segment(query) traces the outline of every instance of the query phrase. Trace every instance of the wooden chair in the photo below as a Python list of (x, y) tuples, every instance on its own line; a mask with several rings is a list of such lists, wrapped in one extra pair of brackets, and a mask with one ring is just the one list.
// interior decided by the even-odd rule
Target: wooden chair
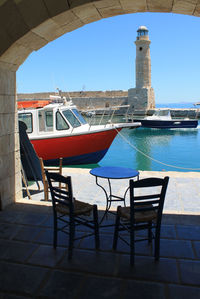
[[(57, 231), (61, 231), (69, 235), (68, 259), (72, 259), (72, 255), (74, 240), (81, 239), (93, 235), (95, 236), (95, 246), (97, 250), (99, 247), (99, 233), (98, 216), (97, 205), (91, 205), (87, 203), (80, 201), (76, 200), (73, 196), (72, 185), (70, 176), (65, 177), (57, 173), (51, 173), (46, 170), (46, 175), (50, 189), (52, 198), (53, 209), (54, 221), (54, 248), (58, 247), (57, 246)], [(82, 237), (75, 238), (75, 229), (77, 225), (83, 225), (90, 228), (93, 232), (92, 233), (88, 232), (87, 234), (84, 233)], [(60, 188), (53, 185), (59, 183), (66, 186), (65, 190)], [(85, 219), (93, 212), (93, 219)], [(59, 220), (59, 225), (57, 224)]]
[[(130, 245), (130, 264), (134, 265), (135, 246), (136, 241), (148, 240), (150, 244), (154, 238), (155, 240), (155, 260), (159, 260), (160, 250), (160, 231), (162, 216), (163, 207), (168, 183), (170, 177), (165, 177), (164, 179), (156, 178), (151, 178), (143, 179), (136, 181), (130, 180), (130, 207), (124, 207), (118, 206), (117, 211), (115, 226), (114, 236), (113, 241), (113, 249), (115, 250), (117, 246), (118, 237), (123, 241)], [(148, 236), (141, 238), (135, 238), (135, 231), (141, 230), (145, 230), (145, 228), (148, 232)], [(128, 243), (119, 233), (121, 231), (125, 231), (126, 229), (129, 232), (130, 238)]]
[[(44, 163), (42, 158), (39, 158), (40, 162), (41, 170), (42, 174), (42, 178), (44, 189), (44, 197), (45, 201), (48, 201), (49, 199), (49, 194), (50, 188), (49, 190), (48, 182), (47, 180), (45, 171), (48, 170), (50, 172), (56, 172), (60, 174), (61, 176), (62, 174), (62, 166), (63, 158), (60, 158), (59, 161), (59, 165), (57, 166), (44, 166)], [(58, 186), (61, 187), (61, 185)]]

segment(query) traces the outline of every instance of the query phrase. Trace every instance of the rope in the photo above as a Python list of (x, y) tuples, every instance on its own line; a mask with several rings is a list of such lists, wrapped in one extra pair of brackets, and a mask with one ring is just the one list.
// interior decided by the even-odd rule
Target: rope
[(151, 157), (140, 150), (135, 146), (122, 134), (121, 133), (116, 127), (115, 129), (121, 137), (121, 138), (125, 140), (125, 142), (127, 142), (130, 146), (141, 154), (153, 161), (162, 165), (167, 166), (173, 168), (187, 170), (200, 170), (200, 168), (187, 168), (179, 166), (177, 166), (165, 163)]

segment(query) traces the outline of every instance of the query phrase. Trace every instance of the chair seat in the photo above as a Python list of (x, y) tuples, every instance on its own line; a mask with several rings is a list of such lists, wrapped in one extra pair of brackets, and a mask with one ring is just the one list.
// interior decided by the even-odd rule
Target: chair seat
[[(92, 210), (93, 210), (93, 205), (91, 205), (87, 203), (81, 201), (75, 200), (74, 201), (74, 215), (83, 215), (88, 216), (90, 215)], [(56, 205), (56, 211), (62, 214), (69, 215), (69, 207), (60, 203)]]
[[(154, 220), (157, 218), (157, 213), (153, 210), (149, 210), (151, 211), (141, 211), (135, 212), (135, 222), (137, 223), (142, 222), (146, 222)], [(130, 207), (122, 207), (119, 209), (120, 217), (121, 217), (127, 220), (130, 220)], [(140, 206), (141, 209), (144, 206)], [(147, 207), (146, 205), (145, 207)]]

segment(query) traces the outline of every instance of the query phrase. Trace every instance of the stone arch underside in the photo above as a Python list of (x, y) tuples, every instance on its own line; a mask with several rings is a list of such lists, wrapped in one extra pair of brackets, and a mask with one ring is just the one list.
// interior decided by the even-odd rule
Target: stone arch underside
[(21, 196), (21, 187), (20, 164), (18, 133), (18, 128), (16, 118), (17, 113), (16, 108), (16, 71), (19, 67), (32, 52), (37, 50), (64, 34), (72, 31), (89, 23), (105, 18), (123, 14), (142, 12), (159, 12), (183, 14), (187, 15), (200, 16), (200, 0), (101, 0), (97, 1), (81, 0), (0, 0), (0, 103), (0, 205), (3, 207), (13, 202)]

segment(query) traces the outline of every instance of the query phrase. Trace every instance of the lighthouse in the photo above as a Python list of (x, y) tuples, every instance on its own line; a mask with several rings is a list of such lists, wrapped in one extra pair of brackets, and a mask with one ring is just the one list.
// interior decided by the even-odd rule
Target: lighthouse
[(154, 91), (151, 85), (151, 68), (150, 45), (151, 42), (149, 38), (149, 32), (146, 26), (140, 26), (137, 31), (137, 35), (135, 43), (136, 47), (135, 73), (136, 83), (135, 81), (136, 87), (128, 90), (128, 99), (129, 103), (134, 110), (146, 110), (155, 108), (155, 98)]

